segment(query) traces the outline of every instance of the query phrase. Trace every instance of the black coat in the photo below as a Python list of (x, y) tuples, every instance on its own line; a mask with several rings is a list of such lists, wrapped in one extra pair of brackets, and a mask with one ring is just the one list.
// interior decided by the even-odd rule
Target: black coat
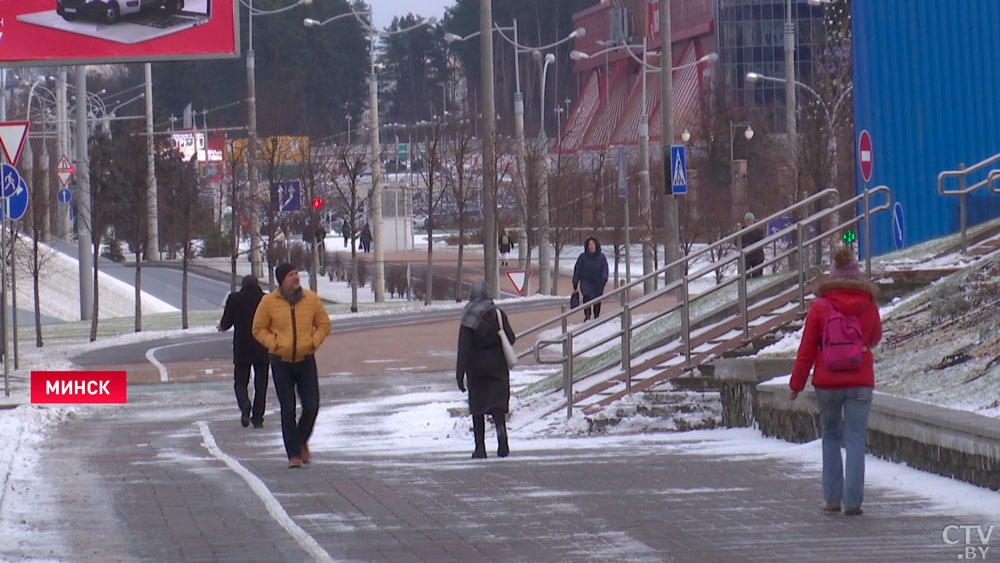
[[(509, 370), (502, 350), (498, 333), (499, 328), (496, 316), (496, 308), (491, 308), (484, 315), (476, 330), (463, 325), (460, 329), (456, 370), (456, 377), (461, 381), (466, 375), (470, 413), (474, 415), (507, 413), (509, 409), (510, 389)], [(506, 314), (501, 310), (505, 332), (511, 344), (515, 342), (515, 335), (509, 324)]]
[(244, 288), (228, 296), (220, 326), (221, 330), (227, 330), (231, 327), (235, 327), (233, 341), (234, 364), (239, 365), (258, 363), (266, 363), (268, 359), (267, 349), (254, 339), (252, 335), (252, 323), (255, 311), (264, 294), (259, 287)]
[(572, 282), (574, 287), (578, 285), (583, 296), (592, 297), (603, 295), (604, 289), (609, 277), (609, 269), (607, 260), (601, 251), (599, 241), (593, 237), (589, 237), (585, 243), (585, 250), (590, 240), (594, 240), (597, 248), (592, 252), (586, 250), (580, 254), (575, 264)]
[[(762, 240), (765, 236), (764, 230), (762, 227), (758, 227), (747, 232), (742, 235), (742, 246), (745, 248)], [(762, 263), (765, 258), (763, 246), (750, 252), (746, 255), (748, 264), (756, 265)]]

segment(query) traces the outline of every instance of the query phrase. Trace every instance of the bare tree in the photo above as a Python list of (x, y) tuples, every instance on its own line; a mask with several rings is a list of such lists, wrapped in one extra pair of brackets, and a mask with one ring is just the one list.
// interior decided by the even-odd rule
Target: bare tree
[(343, 144), (334, 147), (335, 165), (330, 168), (331, 179), (334, 190), (333, 196), (339, 207), (345, 209), (344, 226), (351, 235), (351, 272), (350, 276), (351, 290), (351, 312), (358, 312), (358, 286), (359, 276), (357, 246), (354, 242), (354, 235), (359, 232), (364, 209), (365, 199), (360, 192), (360, 179), (368, 170), (368, 144)]
[(448, 154), (453, 165), (444, 167), (444, 171), (447, 188), (455, 204), (458, 216), (457, 220), (459, 239), (457, 266), (457, 282), (455, 286), (455, 302), (463, 301), (463, 264), (466, 232), (470, 215), (467, 210), (473, 198), (476, 185), (473, 181), (476, 172), (472, 163), (469, 159), (476, 149), (473, 145), (474, 139), (469, 119), (464, 119), (450, 122), (448, 130), (453, 141)]
[(435, 227), (438, 222), (438, 209), (443, 197), (447, 192), (442, 181), (441, 172), (444, 148), (443, 138), (444, 126), (440, 120), (435, 119), (430, 123), (429, 136), (422, 145), (420, 150), (424, 165), (419, 170), (419, 175), (424, 186), (427, 190), (426, 210), (428, 219), (426, 224), (428, 242), (427, 257), (427, 264), (425, 272), (425, 290), (424, 305), (430, 305), (433, 299), (433, 277), (434, 273), (433, 254), (433, 236)]
[(228, 200), (230, 208), (231, 224), (229, 236), (231, 277), (230, 278), (230, 293), (236, 292), (237, 273), (237, 262), (239, 255), (239, 234), (243, 223), (242, 218), (246, 216), (249, 222), (249, 206), (254, 204), (248, 192), (249, 183), (244, 175), (240, 176), (240, 170), (244, 170), (246, 144), (238, 142), (234, 139), (227, 139), (223, 156), (223, 163), (225, 167), (224, 176), (228, 184), (228, 194)]

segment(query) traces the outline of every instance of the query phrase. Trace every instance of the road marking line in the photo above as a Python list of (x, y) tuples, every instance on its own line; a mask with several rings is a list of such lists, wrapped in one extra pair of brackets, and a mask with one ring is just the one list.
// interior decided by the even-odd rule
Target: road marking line
[(168, 382), (168, 371), (165, 365), (156, 360), (155, 356), (155, 352), (167, 346), (148, 349), (145, 355), (146, 359), (157, 368), (160, 374), (160, 378), (161, 382)]
[(204, 440), (202, 445), (217, 458), (224, 462), (230, 469), (242, 478), (262, 501), (269, 514), (298, 542), (301, 547), (317, 561), (330, 562), (335, 561), (319, 544), (316, 540), (295, 523), (279, 502), (260, 479), (236, 460), (223, 452), (217, 445), (205, 421), (196, 421)]

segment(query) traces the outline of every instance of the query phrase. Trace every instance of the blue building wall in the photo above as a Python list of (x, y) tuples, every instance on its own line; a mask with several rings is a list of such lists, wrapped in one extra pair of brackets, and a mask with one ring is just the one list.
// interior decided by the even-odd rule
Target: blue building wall
[[(870, 186), (887, 185), (892, 189), (893, 199), (903, 206), (904, 247), (960, 230), (958, 197), (937, 195), (936, 179), (940, 171), (957, 169), (960, 163), (970, 166), (1000, 152), (1000, 0), (852, 0), (854, 67), (855, 155), (858, 134), (868, 129), (873, 141), (874, 163)], [(1000, 216), (1000, 197), (983, 188), (969, 198), (969, 226)], [(891, 216), (885, 212), (872, 222), (872, 255), (878, 255), (895, 249)], [(861, 193), (864, 184), (859, 170), (855, 170), (857, 193)], [(986, 172), (970, 178), (970, 183), (986, 178)]]

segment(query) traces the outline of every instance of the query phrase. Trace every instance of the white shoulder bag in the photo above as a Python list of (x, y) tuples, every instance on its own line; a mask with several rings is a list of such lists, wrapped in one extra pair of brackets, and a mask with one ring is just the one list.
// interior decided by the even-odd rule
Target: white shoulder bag
[(514, 367), (517, 361), (517, 355), (510, 342), (508, 340), (504, 328), (502, 316), (500, 309), (496, 307), (496, 313), (499, 327), (498, 334), (506, 361), (509, 368)]

